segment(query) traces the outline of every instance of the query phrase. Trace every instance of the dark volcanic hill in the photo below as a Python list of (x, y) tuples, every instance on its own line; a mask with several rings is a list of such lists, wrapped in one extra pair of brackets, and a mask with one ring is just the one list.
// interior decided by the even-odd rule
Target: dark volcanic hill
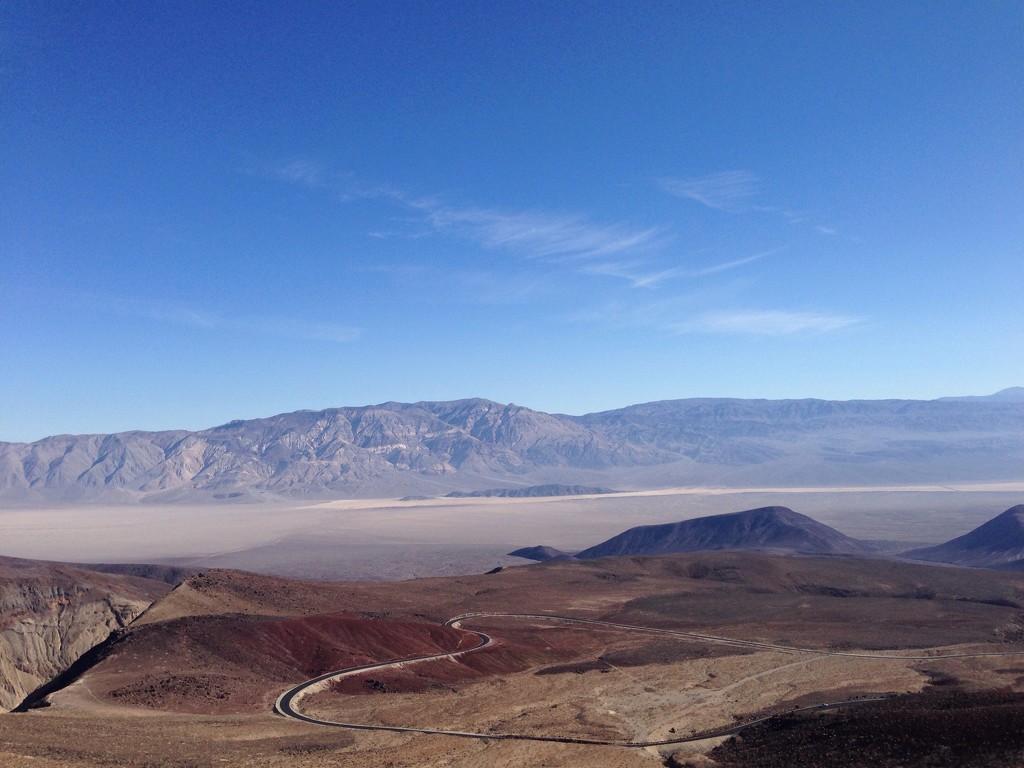
[(55, 436), (32, 443), (0, 443), (0, 500), (10, 503), (78, 502), (82, 500), (192, 502), (205, 500), (242, 501), (263, 497), (433, 496), (513, 485), (570, 485), (645, 488), (706, 483), (736, 487), (763, 485), (855, 485), (1014, 480), (1024, 476), (1024, 403), (1011, 401), (859, 401), (695, 399), (657, 402), (581, 416), (542, 413), (518, 406), (475, 399), (448, 402), (388, 403), (373, 406), (294, 412), (197, 431), (129, 432), (109, 435)]
[(940, 545), (912, 550), (903, 554), (912, 559), (979, 567), (994, 567), (1020, 563), (1024, 569), (1024, 504), (1013, 507), (966, 534)]
[(611, 556), (654, 555), (715, 550), (753, 550), (808, 554), (866, 554), (871, 550), (868, 546), (832, 528), (787, 508), (775, 506), (693, 519), (676, 523), (642, 526), (630, 529), (602, 543), (578, 553), (576, 558), (587, 559)]
[(546, 562), (552, 560), (563, 560), (570, 559), (574, 556), (552, 547), (544, 545), (521, 548), (507, 554), (512, 557), (516, 557), (539, 562)]

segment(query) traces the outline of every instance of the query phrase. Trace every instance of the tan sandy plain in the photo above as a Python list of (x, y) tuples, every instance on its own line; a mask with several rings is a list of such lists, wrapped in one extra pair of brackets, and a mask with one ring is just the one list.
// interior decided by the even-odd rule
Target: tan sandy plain
[(266, 502), (261, 504), (84, 506), (0, 509), (0, 554), (30, 558), (85, 562), (170, 562), (207, 567), (230, 567), (294, 577), (337, 579), (393, 579), (470, 573), (522, 562), (505, 554), (520, 547), (545, 544), (569, 551), (584, 549), (633, 526), (668, 522), (771, 505), (787, 506), (858, 538), (905, 542), (907, 547), (944, 541), (964, 533), (1024, 500), (1024, 482), (994, 484), (821, 488), (675, 488), (578, 497), (428, 499), (417, 501), (358, 499), (311, 503)]

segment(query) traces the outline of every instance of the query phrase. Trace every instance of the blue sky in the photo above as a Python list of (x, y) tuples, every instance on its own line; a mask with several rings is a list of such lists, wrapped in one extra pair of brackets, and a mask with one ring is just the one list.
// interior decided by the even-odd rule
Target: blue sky
[(845, 399), (983, 394), (1024, 382), (1024, 2), (664, 3), (62, 3), (25, 1), (0, 5), (0, 440), (34, 440), (49, 434), (199, 427), (304, 408), (481, 396), (549, 411), (582, 413), (653, 400), (700, 396)]

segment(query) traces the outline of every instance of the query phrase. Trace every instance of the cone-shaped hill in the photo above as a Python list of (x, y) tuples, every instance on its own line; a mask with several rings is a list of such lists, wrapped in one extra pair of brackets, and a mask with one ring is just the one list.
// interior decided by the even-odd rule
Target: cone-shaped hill
[(1024, 503), (1011, 508), (966, 534), (940, 545), (908, 551), (903, 556), (913, 559), (979, 567), (996, 567), (1024, 559)]
[(815, 520), (784, 507), (774, 506), (705, 517), (667, 524), (641, 526), (630, 529), (602, 543), (578, 553), (576, 558), (585, 559), (609, 556), (652, 555), (713, 550), (756, 550), (783, 553), (824, 554), (867, 554), (871, 550), (867, 545)]
[(554, 560), (561, 560), (572, 559), (572, 555), (552, 547), (541, 545), (522, 548), (509, 553), (509, 556), (542, 562)]

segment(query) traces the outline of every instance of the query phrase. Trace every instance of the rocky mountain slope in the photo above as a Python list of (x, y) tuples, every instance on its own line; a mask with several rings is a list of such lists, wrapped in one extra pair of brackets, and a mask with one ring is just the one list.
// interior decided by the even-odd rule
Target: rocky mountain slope
[(703, 517), (675, 523), (635, 527), (577, 554), (578, 560), (612, 556), (658, 555), (677, 553), (720, 550), (753, 550), (807, 554), (866, 554), (871, 550), (868, 546), (825, 525), (785, 507), (766, 507), (733, 513)]
[(1019, 566), (1024, 570), (1024, 504), (1013, 507), (964, 535), (937, 546), (916, 549), (903, 554), (912, 559), (978, 567)]
[(120, 574), (111, 574), (60, 564), (0, 557), (0, 708), (8, 710), (19, 704), (27, 694), (69, 667), (84, 653), (107, 638), (111, 632), (123, 628), (157, 599), (171, 590), (165, 581)]
[(249, 421), (237, 421), (203, 431), (129, 432), (110, 435), (54, 436), (30, 444), (0, 443), (0, 499), (8, 503), (53, 503), (63, 501), (152, 501), (243, 500), (266, 495), (320, 498), (444, 493), (509, 485), (571, 484), (639, 488), (701, 483), (738, 486), (760, 484), (866, 484), (1019, 479), (1024, 473), (1024, 402), (756, 400), (699, 399), (657, 402), (577, 417), (541, 412), (474, 398), (450, 402), (386, 403), (375, 406), (297, 412)]

